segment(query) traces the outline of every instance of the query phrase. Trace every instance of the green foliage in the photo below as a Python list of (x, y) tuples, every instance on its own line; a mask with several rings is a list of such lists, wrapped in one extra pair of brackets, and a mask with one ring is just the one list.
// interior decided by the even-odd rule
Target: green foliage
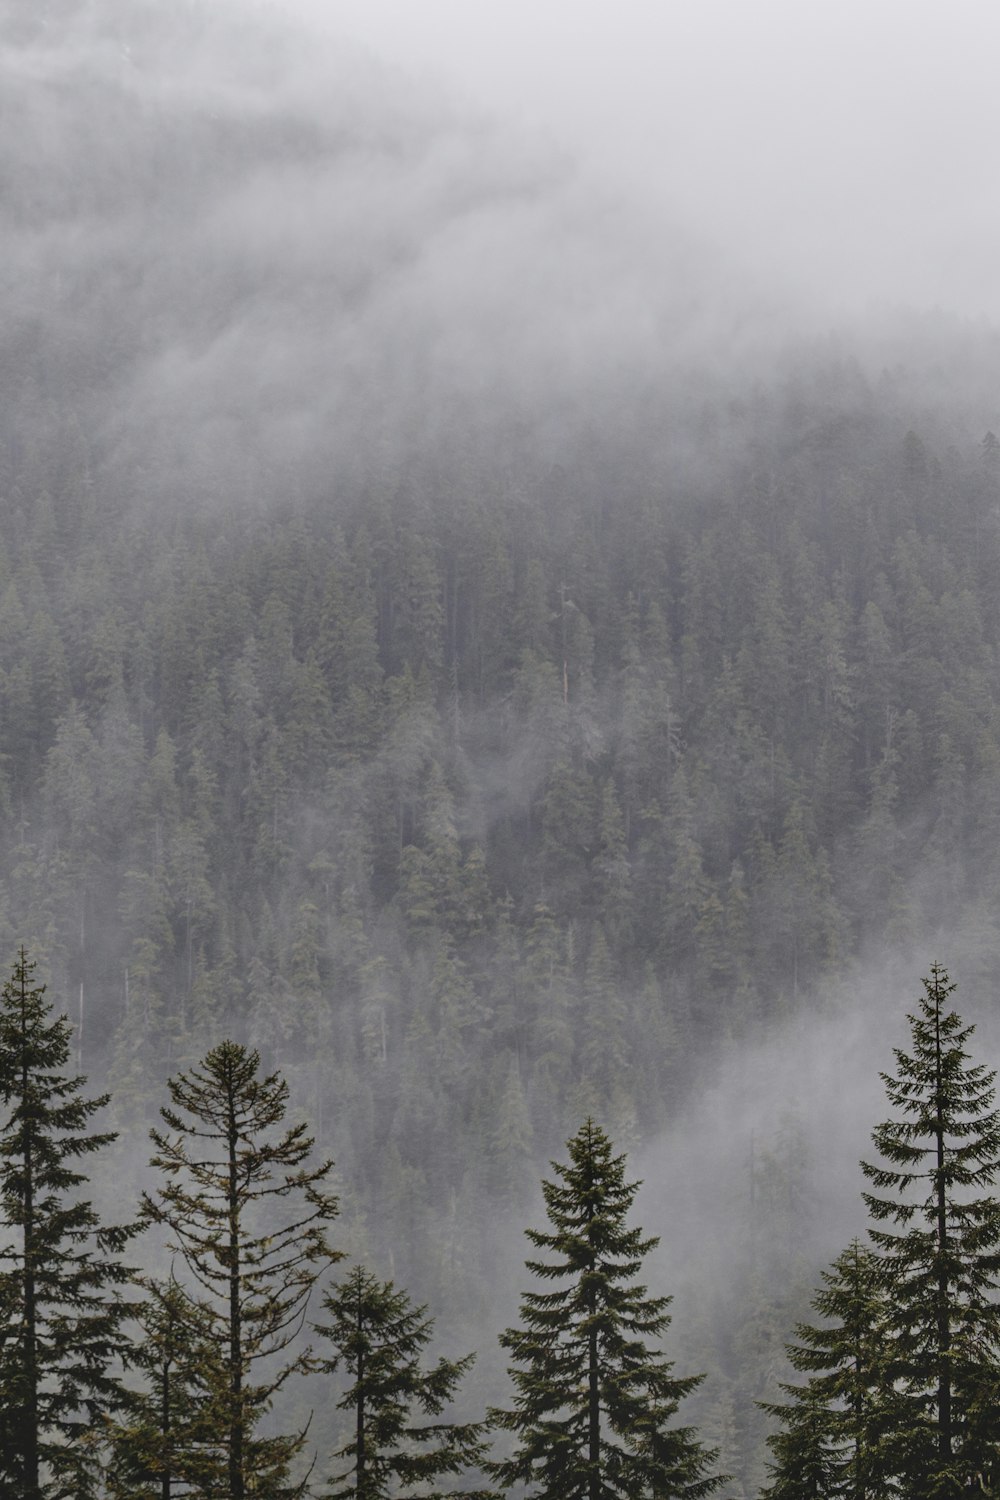
[(224, 1385), (219, 1346), (212, 1338), (211, 1319), (172, 1277), (161, 1283), (145, 1276), (137, 1282), (146, 1295), (135, 1312), (137, 1327), (131, 1348), (130, 1365), (146, 1377), (146, 1388), (131, 1392), (126, 1418), (115, 1427), (108, 1484), (111, 1500), (169, 1500), (173, 1494), (210, 1492), (216, 1469), (213, 1459), (219, 1413), (215, 1395)]
[(872, 1136), (881, 1161), (861, 1165), (873, 1188), (863, 1195), (876, 1226), (871, 1231), (888, 1289), (889, 1378), (897, 1389), (904, 1416), (896, 1419), (899, 1450), (892, 1458), (904, 1487), (918, 1483), (926, 1495), (935, 1496), (978, 1483), (981, 1475), (996, 1475), (1000, 1466), (1000, 1441), (994, 1423), (985, 1420), (984, 1391), (996, 1390), (1000, 1369), (1000, 1202), (990, 1191), (1000, 1173), (1000, 1113), (994, 1107), (996, 1073), (971, 1062), (966, 1044), (972, 1030), (947, 1003), (955, 988), (943, 967), (935, 963), (925, 980), (918, 1012), (910, 1016), (911, 1050), (895, 1049), (896, 1073), (882, 1075), (894, 1116), (877, 1127)]
[(86, 1079), (65, 1073), (70, 1053), (70, 1027), (64, 1016), (53, 1017), (43, 987), (31, 983), (35, 967), (22, 949), (0, 996), (0, 1196), (4, 1230), (15, 1235), (0, 1251), (0, 1488), (25, 1500), (87, 1499), (101, 1492), (102, 1447), (108, 1421), (126, 1402), (116, 1367), (125, 1346), (122, 1326), (130, 1308), (122, 1293), (131, 1275), (119, 1256), (136, 1228), (106, 1226), (81, 1191), (88, 1180), (78, 1164), (114, 1142), (115, 1134), (92, 1130), (91, 1119), (107, 1105), (107, 1096), (89, 1099), (81, 1094)]
[[(349, 1465), (331, 1481), (330, 1500), (387, 1500), (391, 1496), (416, 1492), (425, 1500), (442, 1500), (445, 1492), (434, 1487), (443, 1479), (480, 1466), (486, 1453), (483, 1423), (414, 1422), (414, 1416), (440, 1418), (475, 1356), (454, 1360), (440, 1358), (428, 1369), (421, 1366), (422, 1353), (433, 1337), (433, 1322), (425, 1317), (426, 1308), (413, 1306), (407, 1294), (358, 1266), (323, 1301), (331, 1322), (316, 1329), (337, 1351), (321, 1367), (350, 1381), (337, 1406), (352, 1415), (352, 1437), (334, 1456)], [(488, 1492), (461, 1488), (466, 1500), (486, 1499)]]
[(781, 1426), (767, 1441), (772, 1453), (771, 1481), (762, 1494), (769, 1500), (807, 1500), (812, 1497), (882, 1496), (901, 1493), (892, 1476), (890, 1453), (898, 1441), (897, 1426), (904, 1414), (891, 1377), (890, 1323), (893, 1288), (885, 1282), (877, 1255), (855, 1240), (822, 1276), (824, 1284), (811, 1304), (825, 1321), (822, 1325), (802, 1324), (795, 1329), (797, 1342), (787, 1349), (793, 1368), (809, 1376), (804, 1385), (784, 1384), (785, 1404), (762, 1404)]
[(911, 1049), (895, 1048), (896, 1072), (881, 1074), (894, 1115), (872, 1132), (881, 1161), (861, 1165), (873, 1189), (863, 1193), (872, 1220), (870, 1249), (855, 1242), (837, 1259), (812, 1304), (827, 1322), (801, 1325), (787, 1353), (794, 1368), (810, 1376), (804, 1385), (784, 1384), (784, 1404), (761, 1403), (780, 1426), (770, 1439), (772, 1481), (765, 1494), (778, 1500), (811, 1496), (919, 1496), (931, 1500), (972, 1489), (991, 1493), (1000, 1472), (1000, 1455), (994, 1407), (1000, 1380), (1000, 1201), (990, 1192), (1000, 1171), (1000, 1113), (994, 1107), (996, 1074), (970, 1060), (967, 1043), (972, 1031), (947, 1004), (955, 988), (942, 966), (933, 964), (916, 1014), (910, 1015)]
[(514, 1434), (514, 1454), (489, 1466), (504, 1486), (524, 1484), (551, 1500), (609, 1500), (613, 1497), (697, 1497), (713, 1493), (724, 1481), (707, 1473), (716, 1455), (700, 1446), (691, 1429), (673, 1425), (680, 1400), (697, 1386), (701, 1377), (677, 1378), (655, 1344), (669, 1324), (667, 1297), (651, 1297), (635, 1279), (644, 1257), (658, 1242), (625, 1224), (638, 1184), (625, 1182), (625, 1156), (615, 1156), (608, 1136), (589, 1119), (568, 1143), (569, 1165), (552, 1164), (559, 1180), (542, 1183), (550, 1230), (527, 1230), (532, 1245), (554, 1258), (526, 1261), (527, 1270), (554, 1289), (525, 1293), (521, 1304), (522, 1324), (503, 1333), (500, 1343), (511, 1355), (515, 1400), (511, 1409), (491, 1411), (491, 1420), (499, 1431)]

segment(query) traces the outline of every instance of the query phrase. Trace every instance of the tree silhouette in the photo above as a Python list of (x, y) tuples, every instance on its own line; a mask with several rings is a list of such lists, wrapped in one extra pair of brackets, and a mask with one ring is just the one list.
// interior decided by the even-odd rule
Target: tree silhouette
[(441, 1478), (479, 1466), (484, 1458), (483, 1423), (413, 1422), (414, 1412), (433, 1418), (440, 1416), (475, 1356), (454, 1361), (441, 1358), (429, 1369), (421, 1368), (421, 1354), (434, 1333), (424, 1307), (413, 1307), (407, 1294), (358, 1266), (323, 1302), (331, 1321), (316, 1330), (332, 1344), (337, 1353), (324, 1366), (330, 1373), (341, 1369), (352, 1382), (337, 1405), (354, 1415), (354, 1436), (335, 1456), (350, 1464), (334, 1481), (329, 1500), (378, 1500), (417, 1489), (423, 1500), (441, 1500), (445, 1492), (432, 1488)]
[(80, 1191), (87, 1179), (76, 1164), (114, 1142), (114, 1133), (91, 1130), (90, 1121), (107, 1103), (107, 1097), (83, 1098), (84, 1077), (66, 1075), (71, 1029), (65, 1017), (53, 1016), (43, 987), (32, 983), (35, 966), (22, 949), (0, 996), (0, 1100), (4, 1113), (0, 1134), (0, 1210), (15, 1239), (0, 1250), (0, 1488), (25, 1500), (70, 1496), (85, 1500), (99, 1493), (102, 1439), (108, 1419), (126, 1400), (115, 1368), (124, 1342), (122, 1326), (130, 1307), (120, 1292), (131, 1274), (119, 1257), (136, 1227), (107, 1227)]
[(521, 1300), (522, 1326), (505, 1331), (499, 1342), (512, 1356), (511, 1374), (516, 1394), (512, 1409), (491, 1412), (493, 1424), (516, 1438), (514, 1455), (489, 1467), (504, 1485), (527, 1484), (550, 1500), (598, 1500), (684, 1497), (689, 1500), (712, 1493), (724, 1481), (707, 1473), (716, 1455), (701, 1445), (690, 1428), (672, 1426), (681, 1399), (699, 1384), (701, 1376), (677, 1378), (660, 1351), (651, 1345), (667, 1328), (669, 1297), (651, 1297), (635, 1279), (646, 1254), (659, 1242), (625, 1223), (639, 1184), (625, 1182), (625, 1156), (615, 1156), (609, 1137), (590, 1118), (568, 1143), (569, 1165), (552, 1163), (559, 1181), (542, 1183), (550, 1230), (526, 1230), (531, 1244), (553, 1258), (527, 1260), (527, 1268), (544, 1283), (558, 1283), (552, 1290), (527, 1292)]

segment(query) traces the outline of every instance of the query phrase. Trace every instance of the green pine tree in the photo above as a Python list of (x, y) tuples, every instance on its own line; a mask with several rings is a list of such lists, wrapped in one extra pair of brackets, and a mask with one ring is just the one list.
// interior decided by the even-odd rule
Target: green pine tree
[(22, 949), (0, 996), (0, 1205), (5, 1227), (14, 1231), (14, 1240), (0, 1249), (0, 1492), (26, 1500), (86, 1499), (99, 1493), (103, 1435), (108, 1418), (122, 1407), (125, 1397), (116, 1370), (129, 1306), (120, 1293), (131, 1274), (119, 1258), (135, 1227), (106, 1227), (80, 1191), (88, 1180), (77, 1165), (115, 1140), (115, 1134), (91, 1130), (91, 1118), (107, 1104), (107, 1096), (91, 1099), (81, 1096), (86, 1079), (64, 1072), (70, 1053), (70, 1025), (64, 1017), (53, 1017), (43, 987), (32, 984), (35, 966)]
[[(330, 1373), (342, 1370), (350, 1382), (337, 1407), (353, 1414), (353, 1436), (334, 1456), (350, 1465), (331, 1480), (330, 1500), (380, 1500), (391, 1495), (419, 1492), (422, 1500), (438, 1500), (445, 1492), (434, 1488), (442, 1478), (480, 1467), (485, 1455), (484, 1423), (413, 1422), (414, 1411), (429, 1418), (439, 1418), (475, 1356), (452, 1361), (441, 1357), (429, 1370), (421, 1367), (421, 1355), (433, 1336), (433, 1322), (425, 1317), (426, 1308), (412, 1306), (408, 1294), (358, 1266), (323, 1301), (331, 1322), (315, 1330), (331, 1342), (337, 1353), (322, 1366)], [(467, 1499), (484, 1492), (462, 1490)]]
[(886, 1290), (877, 1255), (855, 1239), (833, 1264), (811, 1304), (825, 1321), (820, 1325), (801, 1324), (795, 1329), (797, 1342), (785, 1348), (792, 1366), (809, 1377), (803, 1385), (783, 1383), (784, 1404), (760, 1403), (779, 1422), (779, 1429), (767, 1440), (773, 1456), (771, 1482), (762, 1494), (769, 1500), (808, 1500), (813, 1497), (848, 1497), (852, 1500), (898, 1493), (885, 1478), (886, 1448), (895, 1430), (895, 1393), (886, 1373)]
[(548, 1500), (596, 1500), (695, 1497), (711, 1494), (724, 1481), (707, 1473), (716, 1455), (702, 1446), (691, 1428), (672, 1426), (681, 1399), (699, 1384), (701, 1376), (678, 1378), (655, 1344), (669, 1324), (667, 1297), (652, 1297), (635, 1280), (645, 1256), (658, 1242), (625, 1224), (639, 1184), (625, 1181), (625, 1156), (615, 1156), (610, 1138), (589, 1118), (568, 1145), (570, 1164), (552, 1164), (559, 1180), (542, 1184), (551, 1229), (526, 1231), (531, 1244), (553, 1258), (527, 1261), (527, 1268), (544, 1283), (562, 1283), (551, 1290), (527, 1292), (522, 1299), (522, 1327), (508, 1329), (499, 1340), (514, 1360), (510, 1370), (516, 1393), (513, 1409), (492, 1411), (492, 1424), (516, 1437), (514, 1453), (489, 1469), (505, 1486), (525, 1484)]
[[(300, 1494), (303, 1486), (289, 1480), (289, 1468), (302, 1447), (305, 1432), (260, 1434), (259, 1428), (276, 1394), (295, 1375), (311, 1369), (310, 1350), (290, 1347), (303, 1323), (311, 1290), (321, 1273), (340, 1256), (327, 1242), (327, 1227), (338, 1207), (325, 1182), (332, 1164), (305, 1165), (314, 1143), (302, 1123), (282, 1130), (289, 1088), (275, 1073), (262, 1078), (258, 1053), (229, 1040), (210, 1051), (197, 1067), (168, 1081), (172, 1107), (160, 1110), (168, 1130), (150, 1131), (156, 1150), (152, 1163), (165, 1177), (156, 1193), (142, 1195), (145, 1218), (169, 1231), (171, 1249), (185, 1260), (193, 1289), (185, 1287), (186, 1319), (192, 1337), (203, 1338), (207, 1316), (209, 1337), (221, 1352), (219, 1360), (208, 1365), (205, 1409), (212, 1417), (215, 1435), (215, 1471), (209, 1493), (223, 1493), (230, 1500), (264, 1492), (272, 1499)], [(289, 1198), (299, 1206), (283, 1218), (278, 1205)]]
[(933, 964), (916, 1015), (911, 1015), (912, 1050), (895, 1049), (896, 1073), (882, 1075), (889, 1101), (898, 1114), (872, 1132), (881, 1163), (861, 1165), (874, 1190), (863, 1195), (873, 1218), (879, 1227), (871, 1231), (889, 1287), (890, 1379), (902, 1397), (892, 1462), (907, 1495), (931, 1498), (1000, 1480), (1000, 1439), (993, 1405), (1000, 1379), (1000, 1203), (991, 1191), (1000, 1171), (1000, 1113), (994, 1107), (996, 1073), (970, 1061), (966, 1044), (972, 1031), (947, 1004), (955, 988), (943, 966)]

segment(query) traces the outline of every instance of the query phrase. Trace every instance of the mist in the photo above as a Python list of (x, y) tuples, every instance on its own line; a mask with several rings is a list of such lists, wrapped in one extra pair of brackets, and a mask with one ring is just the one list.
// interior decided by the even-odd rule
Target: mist
[(426, 1300), (450, 1354), (480, 1350), (466, 1410), (505, 1399), (497, 1330), (515, 1319), (541, 1176), (586, 1115), (602, 1120), (644, 1184), (636, 1215), (662, 1241), (643, 1276), (675, 1299), (669, 1349), (681, 1373), (708, 1372), (690, 1410), (744, 1497), (765, 1479), (764, 1416), (820, 1271), (865, 1225), (857, 1163), (885, 1106), (880, 1082), (933, 960), (947, 964), (984, 1059), (998, 1055), (1000, 684), (1000, 307), (996, 286), (1000, 218), (986, 186), (1000, 111), (991, 71), (1000, 18), (984, 5), (655, 4), (356, 4), (49, 0), (31, 9), (0, 3), (0, 309), (6, 334), (0, 359), (0, 932), (9, 953), (24, 941), (77, 1030), (78, 1065), (104, 1089), (123, 1137), (95, 1188), (104, 1203), (141, 1190), (166, 1079), (228, 1035), (257, 1048), (338, 1168), (339, 1246)]
[(339, 0), (321, 11), (326, 20), (445, 91), (459, 93), (536, 138), (568, 142), (593, 169), (659, 214), (724, 247), (728, 264), (794, 300), (800, 317), (818, 309), (824, 318), (882, 303), (928, 306), (995, 319), (998, 309), (993, 278), (998, 226), (987, 192), (988, 153), (998, 125), (990, 62), (1000, 23), (987, 3), (967, 3), (954, 11), (933, 0), (804, 8), (779, 0), (748, 8), (731, 0), (715, 0), (697, 7), (638, 0), (547, 5), (543, 17), (518, 4), (463, 6), (459, 0), (434, 0), (418, 9), (386, 1)]

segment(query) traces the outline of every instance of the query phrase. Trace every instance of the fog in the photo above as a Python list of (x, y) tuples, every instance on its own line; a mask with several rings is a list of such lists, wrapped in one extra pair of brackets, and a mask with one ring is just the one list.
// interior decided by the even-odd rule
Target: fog
[(847, 4), (400, 0), (49, 1), (32, 11), (0, 0), (0, 310), (3, 320), (0, 492), (11, 552), (2, 575), (1, 932), (40, 947), (43, 973), (88, 1016), (84, 1068), (117, 1091), (117, 1182), (140, 1183), (164, 1077), (228, 1031), (260, 1048), (341, 1168), (341, 1244), (433, 1300), (451, 1351), (482, 1347), (475, 1396), (497, 1400), (503, 1365), (493, 1339), (524, 1284), (521, 1222), (539, 1222), (538, 1175), (589, 1109), (605, 1120), (644, 1181), (637, 1216), (663, 1242), (648, 1271), (652, 1289), (675, 1293), (678, 1371), (710, 1369), (695, 1418), (759, 1478), (762, 1432), (728, 1432), (725, 1400), (748, 1422), (783, 1370), (780, 1349), (822, 1268), (864, 1224), (857, 1161), (883, 1108), (880, 1082), (932, 959), (951, 966), (984, 1055), (997, 1056), (996, 797), (997, 489), (985, 432), (1000, 431), (1000, 207), (991, 186), (1000, 107), (994, 76), (1000, 14), (987, 4)]
[[(5, 163), (8, 185), (7, 297), (15, 328), (45, 354), (47, 379), (67, 379), (95, 441), (118, 473), (141, 469), (146, 489), (159, 473), (171, 498), (280, 488), (293, 470), (298, 484), (315, 489), (333, 465), (344, 482), (375, 452), (396, 462), (444, 430), (528, 421), (557, 457), (577, 438), (588, 400), (617, 409), (645, 381), (679, 381), (695, 365), (737, 374), (789, 334), (787, 313), (718, 247), (591, 170), (568, 143), (509, 130), (503, 118), (409, 75), (324, 28), (316, 47), (283, 14), (247, 7), (253, 28), (240, 36), (240, 6), (221, 6), (213, 23), (194, 11), (175, 29), (150, 5), (119, 13), (72, 7), (9, 54), (7, 119), (18, 125)], [(105, 325), (104, 351), (80, 381), (96, 319)]]
[(986, 0), (947, 5), (941, 0), (852, 0), (836, 5), (710, 0), (696, 6), (673, 0), (550, 0), (541, 10), (521, 0), (429, 0), (418, 5), (382, 0), (334, 0), (321, 8), (324, 19), (444, 91), (467, 98), (528, 136), (565, 143), (598, 175), (723, 251), (734, 269), (827, 316), (883, 302), (936, 306), (974, 316), (1000, 317), (994, 269), (1000, 249), (1000, 222), (990, 186), (992, 148), (1000, 126), (993, 62), (1000, 44), (1000, 16)]
[[(262, 491), (295, 469), (297, 483), (312, 489), (334, 465), (345, 480), (372, 451), (401, 458), (415, 440), (450, 428), (529, 422), (556, 459), (573, 448), (595, 402), (619, 425), (652, 387), (683, 400), (693, 384), (759, 381), (780, 348), (849, 328), (852, 356), (890, 362), (893, 308), (1000, 317), (993, 270), (1000, 247), (987, 161), (1000, 113), (988, 69), (1000, 21), (986, 6), (939, 6), (547, 5), (542, 15), (518, 5), (468, 4), (279, 6), (231, 0), (194, 22), (195, 46), (146, 4), (122, 10), (110, 24), (102, 7), (54, 6), (29, 43), (8, 51), (6, 293), (16, 329), (42, 328), (50, 373), (60, 362), (116, 465), (157, 474), (172, 495)], [(88, 345), (93, 318), (106, 320), (115, 357), (83, 391), (71, 362)], [(251, 135), (271, 128), (268, 148), (255, 159)], [(683, 464), (683, 419), (668, 436)], [(221, 172), (210, 139), (230, 155)]]

